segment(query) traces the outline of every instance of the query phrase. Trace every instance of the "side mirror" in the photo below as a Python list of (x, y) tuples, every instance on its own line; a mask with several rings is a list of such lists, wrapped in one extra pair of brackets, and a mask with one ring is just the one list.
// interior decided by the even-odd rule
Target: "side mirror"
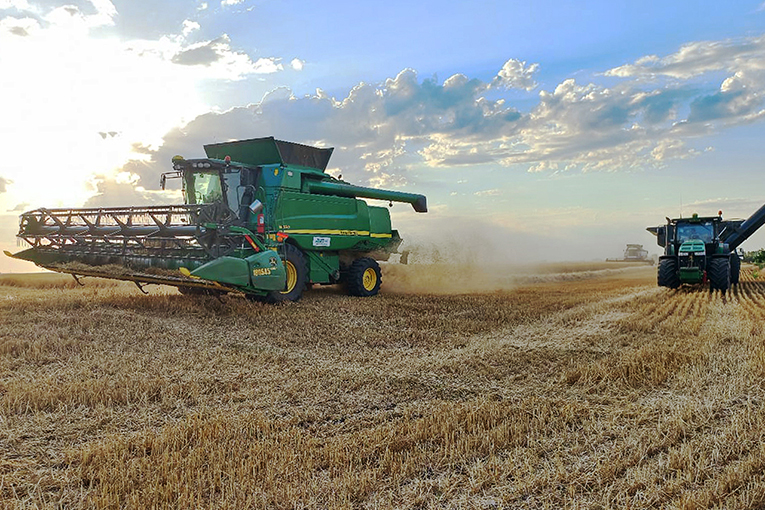
[(253, 214), (257, 214), (261, 211), (262, 211), (264, 206), (260, 200), (257, 199), (249, 205), (249, 208)]
[(667, 237), (666, 226), (660, 226), (657, 230), (657, 244), (662, 247), (666, 246)]
[(166, 175), (164, 174), (162, 174), (160, 180), (160, 184), (161, 190), (165, 190), (166, 184)]

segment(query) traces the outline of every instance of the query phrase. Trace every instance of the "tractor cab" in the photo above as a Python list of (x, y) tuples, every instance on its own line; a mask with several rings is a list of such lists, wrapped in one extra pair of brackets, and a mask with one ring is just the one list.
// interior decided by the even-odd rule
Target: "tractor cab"
[(681, 283), (706, 283), (708, 278), (707, 271), (707, 256), (712, 254), (715, 244), (715, 240), (719, 238), (721, 217), (706, 217), (700, 218), (696, 213), (690, 218), (673, 220), (674, 226), (674, 239), (668, 239), (665, 255), (678, 255), (679, 277)]
[(699, 245), (703, 245), (705, 253), (719, 239), (729, 222), (723, 222), (721, 215), (709, 217), (700, 217), (695, 213), (689, 218), (667, 219), (667, 224), (656, 227), (648, 227), (648, 231), (657, 236), (657, 244), (665, 249), (665, 255), (675, 255), (681, 252), (688, 252), (692, 246), (697, 253)]
[(716, 218), (708, 219), (709, 218), (701, 219), (695, 218), (690, 220), (677, 220), (675, 231), (677, 242), (683, 244), (690, 242), (697, 244), (701, 241), (704, 245), (712, 243), (716, 233)]

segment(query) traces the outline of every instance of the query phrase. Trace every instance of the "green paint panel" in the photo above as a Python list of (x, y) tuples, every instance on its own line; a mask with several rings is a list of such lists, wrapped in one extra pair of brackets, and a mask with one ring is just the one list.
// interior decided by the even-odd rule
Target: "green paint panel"
[(372, 251), (384, 248), (391, 243), (391, 237), (371, 237), (371, 233), (391, 235), (389, 211), (385, 208), (369, 207), (362, 199), (288, 192), (284, 192), (281, 196), (276, 214), (278, 229), (287, 233), (303, 251), (342, 251), (346, 250), (365, 251)]
[(69, 261), (67, 256), (64, 254), (40, 251), (34, 248), (30, 248), (12, 255), (13, 258), (30, 261), (38, 265), (42, 266), (50, 264), (60, 263)]
[(191, 272), (193, 276), (207, 280), (220, 282), (238, 286), (250, 286), (250, 274), (248, 264), (244, 259), (228, 256), (224, 256), (213, 260), (203, 265)]
[(696, 253), (705, 252), (705, 245), (703, 241), (699, 240), (690, 240), (683, 243), (682, 244), (679, 249), (679, 253)]
[(286, 280), (286, 272), (277, 252), (270, 250), (265, 250), (250, 256), (245, 259), (248, 265), (253, 287), (257, 289), (266, 290), (279, 290), (284, 289)]
[(208, 158), (223, 160), (226, 156), (230, 156), (231, 160), (248, 165), (257, 166), (277, 164), (282, 165), (300, 166), (317, 170), (321, 172), (325, 170), (332, 153), (332, 148), (323, 149), (285, 141), (277, 140), (272, 137), (261, 138), (204, 145), (204, 148)]
[(369, 207), (370, 229), (370, 233), (383, 233), (387, 234), (391, 233), (391, 225), (390, 214), (387, 208), (379, 207)]
[(680, 268), (680, 279), (682, 283), (701, 283), (703, 280), (703, 272), (700, 268), (695, 267), (691, 268)]
[(315, 283), (331, 283), (331, 276), (339, 276), (339, 257), (337, 253), (311, 251), (307, 251), (309, 263), (310, 276), (310, 280)]

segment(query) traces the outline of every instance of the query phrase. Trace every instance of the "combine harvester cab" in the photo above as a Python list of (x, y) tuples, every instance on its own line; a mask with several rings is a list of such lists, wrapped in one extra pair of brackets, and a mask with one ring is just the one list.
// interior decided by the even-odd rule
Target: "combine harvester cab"
[(700, 217), (696, 214), (689, 218), (667, 219), (667, 225), (648, 227), (648, 231), (657, 236), (657, 244), (664, 248), (664, 254), (659, 259), (657, 282), (660, 287), (677, 288), (684, 284), (709, 283), (710, 289), (726, 291), (734, 284), (739, 284), (741, 259), (736, 252), (738, 247), (765, 223), (765, 204), (746, 220), (723, 220), (722, 211), (718, 212), (718, 216)]
[(299, 300), (308, 284), (344, 284), (351, 295), (376, 296), (382, 280), (378, 260), (386, 260), (397, 251), (402, 239), (391, 227), (389, 209), (368, 205), (362, 198), (409, 203), (418, 212), (428, 211), (424, 195), (354, 186), (324, 173), (333, 149), (324, 149), (267, 138), (204, 145), (207, 158), (187, 160), (179, 156), (173, 158), (173, 171), (161, 175), (162, 190), (168, 179), (181, 179), (185, 204), (168, 206), (66, 209), (38, 209), (21, 214), (18, 237), (30, 244), (31, 248), (9, 256), (30, 261), (49, 270), (80, 276), (94, 276), (132, 281), (139, 285), (147, 283), (174, 285), (183, 293), (214, 293), (237, 292), (274, 302)]

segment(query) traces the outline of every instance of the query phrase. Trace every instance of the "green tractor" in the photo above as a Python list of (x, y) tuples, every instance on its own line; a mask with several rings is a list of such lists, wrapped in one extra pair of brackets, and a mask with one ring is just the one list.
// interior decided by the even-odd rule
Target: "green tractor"
[(709, 284), (711, 290), (727, 291), (732, 285), (739, 283), (741, 260), (735, 250), (765, 223), (765, 205), (746, 220), (723, 220), (721, 210), (717, 216), (699, 217), (696, 213), (689, 218), (666, 219), (668, 224), (656, 227), (647, 227), (648, 231), (657, 236), (657, 244), (666, 250), (659, 260), (657, 281), (660, 287), (677, 288), (684, 284)]
[(298, 301), (308, 285), (343, 284), (349, 293), (360, 297), (377, 295), (383, 277), (378, 262), (397, 252), (402, 241), (397, 231), (392, 229), (388, 208), (368, 205), (362, 198), (409, 203), (418, 212), (427, 212), (426, 196), (351, 185), (324, 172), (333, 150), (311, 147), (269, 137), (205, 145), (206, 158), (196, 159), (173, 158), (173, 171), (161, 175), (162, 190), (168, 179), (180, 179), (185, 204), (165, 206), (68, 209), (38, 209), (21, 214), (18, 237), (32, 246), (26, 250), (9, 256), (34, 262), (38, 266), (75, 276), (92, 276), (134, 281), (141, 289), (143, 284), (164, 284), (177, 286), (182, 293), (218, 294), (234, 292), (271, 302)]

